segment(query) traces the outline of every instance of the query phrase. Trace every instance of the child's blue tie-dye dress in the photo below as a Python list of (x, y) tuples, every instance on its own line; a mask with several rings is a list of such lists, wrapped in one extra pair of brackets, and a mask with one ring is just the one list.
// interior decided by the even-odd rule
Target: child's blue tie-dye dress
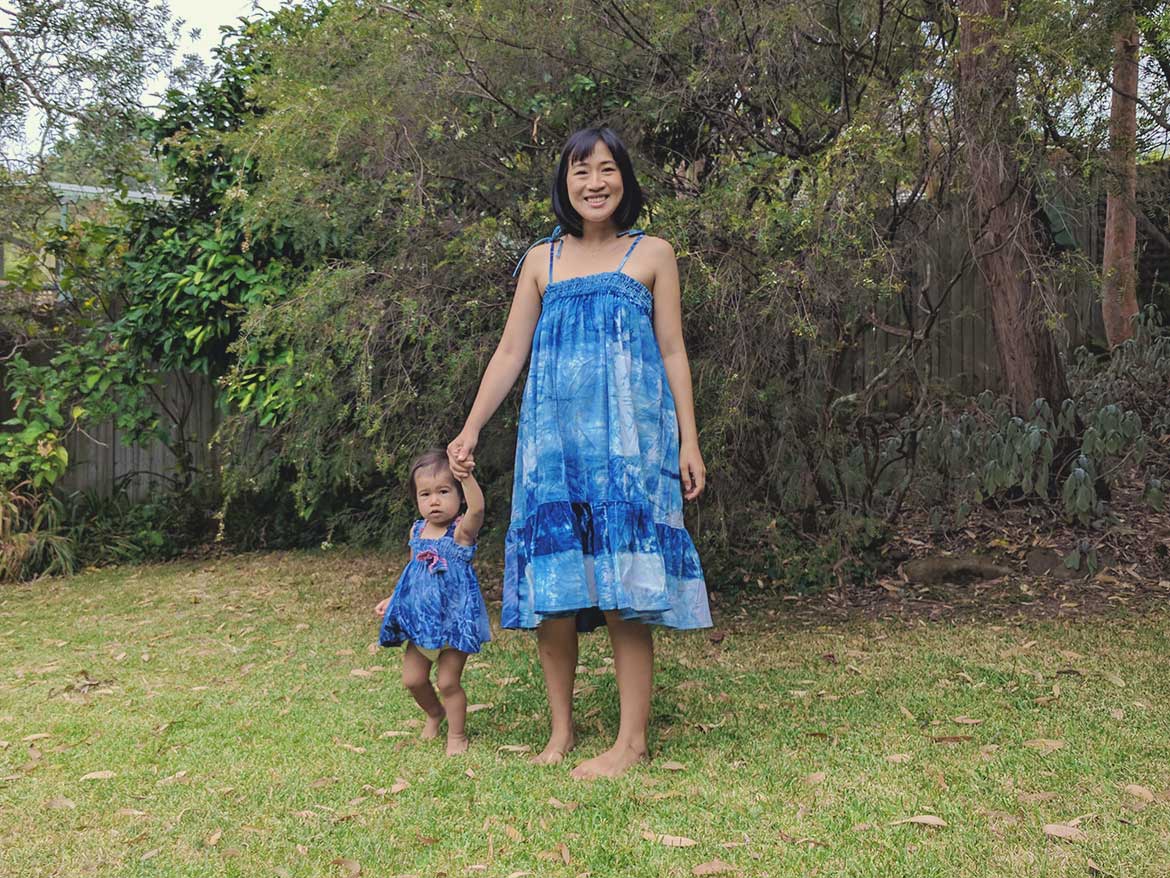
[(653, 296), (643, 284), (622, 270), (643, 234), (632, 230), (633, 242), (617, 269), (553, 282), (553, 254), (557, 233), (550, 240), (549, 280), (535, 331), (518, 432), (511, 520), (506, 542), (502, 627), (535, 629), (543, 618), (576, 615), (578, 630), (588, 631), (604, 623), (603, 610), (618, 610), (624, 618), (682, 629), (712, 625), (699, 557), (683, 522), (677, 414), (652, 323)]
[(459, 544), (453, 539), (458, 520), (452, 521), (443, 536), (434, 539), (421, 537), (425, 522), (420, 519), (411, 528), (409, 544), (412, 554), (398, 581), (384, 616), (379, 638), (382, 647), (400, 646), (409, 641), (421, 649), (429, 651), (450, 647), (469, 653), (479, 653), (482, 644), (491, 639), (489, 620), (477, 578), (471, 563), (477, 547)]

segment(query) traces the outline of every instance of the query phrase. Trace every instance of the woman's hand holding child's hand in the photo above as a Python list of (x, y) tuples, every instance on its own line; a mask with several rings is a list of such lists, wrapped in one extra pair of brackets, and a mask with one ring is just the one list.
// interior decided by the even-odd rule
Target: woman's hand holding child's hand
[(465, 428), (447, 447), (448, 461), (453, 475), (460, 481), (468, 477), (475, 466), (473, 453), (478, 443), (478, 432)]

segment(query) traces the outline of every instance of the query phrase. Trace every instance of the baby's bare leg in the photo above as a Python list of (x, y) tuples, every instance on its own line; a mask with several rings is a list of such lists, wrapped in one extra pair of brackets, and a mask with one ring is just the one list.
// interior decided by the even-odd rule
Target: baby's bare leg
[(445, 714), (432, 685), (430, 679), (431, 661), (416, 648), (413, 643), (408, 643), (403, 658), (402, 676), (404, 685), (427, 715), (427, 719), (420, 737), (430, 739), (437, 737), (439, 728)]
[(468, 654), (456, 649), (445, 649), (439, 654), (437, 680), (448, 722), (447, 746), (446, 751), (449, 756), (467, 751), (468, 739), (465, 732), (465, 725), (467, 702), (466, 694), (461, 684), (461, 677)]

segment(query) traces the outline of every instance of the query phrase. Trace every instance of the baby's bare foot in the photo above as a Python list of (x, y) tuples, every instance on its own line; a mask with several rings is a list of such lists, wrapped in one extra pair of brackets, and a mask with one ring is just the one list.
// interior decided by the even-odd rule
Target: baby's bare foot
[(446, 756), (452, 756), (461, 754), (467, 751), (469, 746), (469, 738), (465, 735), (458, 735), (448, 734), (446, 749)]
[(634, 765), (649, 758), (648, 751), (616, 744), (610, 750), (580, 764), (572, 770), (571, 775), (576, 780), (588, 780), (598, 778), (615, 778), (623, 774)]
[(428, 715), (422, 731), (420, 734), (421, 739), (429, 740), (438, 737), (440, 727), (446, 716), (445, 710), (437, 716), (432, 716)]
[(567, 736), (555, 736), (551, 738), (542, 752), (531, 758), (531, 764), (546, 765), (557, 764), (563, 761), (565, 757), (575, 746), (575, 736), (571, 734)]

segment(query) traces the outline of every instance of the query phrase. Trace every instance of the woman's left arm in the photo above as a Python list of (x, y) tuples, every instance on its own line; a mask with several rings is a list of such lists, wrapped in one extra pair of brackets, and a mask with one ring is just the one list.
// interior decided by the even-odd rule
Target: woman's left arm
[(676, 257), (670, 244), (662, 239), (653, 238), (645, 242), (653, 245), (652, 253), (655, 272), (653, 290), (655, 335), (662, 356), (667, 378), (675, 404), (680, 436), (679, 463), (684, 495), (689, 501), (698, 498), (705, 486), (706, 472), (699, 448), (695, 417), (691, 374), (683, 336), (680, 283)]

